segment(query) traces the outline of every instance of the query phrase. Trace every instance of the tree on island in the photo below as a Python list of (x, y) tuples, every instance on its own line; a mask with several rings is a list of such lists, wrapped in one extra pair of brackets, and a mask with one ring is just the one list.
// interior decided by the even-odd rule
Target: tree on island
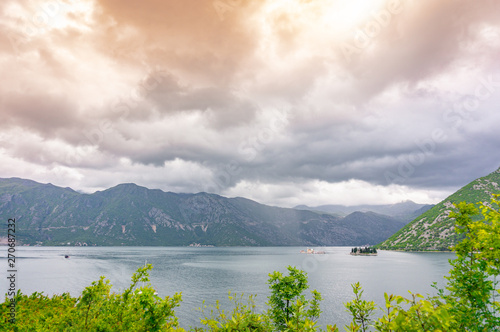
[(360, 254), (377, 254), (377, 252), (376, 248), (370, 247), (363, 247), (365, 248), (359, 247), (355, 247), (351, 249), (351, 253), (355, 254), (359, 253)]

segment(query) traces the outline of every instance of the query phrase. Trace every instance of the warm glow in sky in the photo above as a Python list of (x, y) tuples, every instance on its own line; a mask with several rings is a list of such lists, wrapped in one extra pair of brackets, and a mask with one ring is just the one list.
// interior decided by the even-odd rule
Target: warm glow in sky
[(347, 1), (305, 0), (254, 1), (244, 0), (152, 0), (139, 3), (131, 0), (55, 0), (5, 1), (0, 4), (0, 67), (4, 78), (0, 83), (0, 177), (20, 177), (89, 192), (127, 182), (174, 192), (212, 192), (227, 196), (244, 196), (263, 203), (283, 206), (332, 204), (393, 203), (409, 199), (422, 203), (434, 203), (478, 177), (488, 174), (500, 166), (498, 125), (500, 121), (500, 2), (495, 0), (351, 0)]

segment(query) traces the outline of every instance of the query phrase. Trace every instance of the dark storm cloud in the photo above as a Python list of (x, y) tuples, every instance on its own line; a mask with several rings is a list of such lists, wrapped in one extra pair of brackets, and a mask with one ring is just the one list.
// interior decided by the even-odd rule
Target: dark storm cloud
[(211, 110), (214, 114), (212, 121), (214, 125), (220, 128), (229, 127), (233, 125), (240, 125), (252, 120), (258, 106), (233, 94), (232, 91), (218, 87), (194, 88), (187, 86), (181, 86), (178, 81), (171, 75), (165, 75), (160, 80), (158, 86), (154, 87), (148, 95), (147, 99), (152, 102), (159, 113), (169, 113), (187, 111), (201, 111), (205, 112)]
[[(391, 16), (387, 23), (380, 24), (371, 16), (365, 23), (362, 35), (366, 38), (366, 42), (358, 44), (357, 52), (350, 56), (338, 55), (340, 64), (353, 75), (355, 82), (345, 92), (356, 101), (365, 101), (381, 92), (389, 86), (402, 82), (413, 84), (463, 65), (466, 60), (472, 63), (479, 61), (494, 62), (494, 57), (487, 58), (477, 57), (486, 50), (474, 48), (474, 41), (478, 39), (482, 27), (489, 24), (498, 26), (497, 18), (500, 14), (500, 6), (498, 2), (486, 0), (477, 2), (447, 0), (443, 1), (401, 1), (401, 11)], [(366, 33), (369, 25), (374, 23), (377, 28), (373, 37)], [(347, 39), (351, 46), (356, 45), (351, 39)], [(477, 63), (476, 65), (490, 65), (487, 63)]]
[(29, 94), (13, 91), (4, 95), (1, 101), (2, 112), (0, 114), (1, 120), (1, 126), (6, 127), (14, 126), (25, 129), (38, 132), (47, 137), (53, 137), (55, 132), (66, 127), (72, 127), (78, 120), (78, 111), (77, 106), (67, 96), (47, 93), (37, 92)]

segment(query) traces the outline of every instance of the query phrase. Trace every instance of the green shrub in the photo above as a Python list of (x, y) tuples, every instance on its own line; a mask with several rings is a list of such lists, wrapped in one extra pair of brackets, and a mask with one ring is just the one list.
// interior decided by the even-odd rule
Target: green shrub
[[(266, 332), (272, 330), (271, 324), (268, 316), (264, 314), (260, 314), (256, 312), (256, 306), (254, 300), (254, 296), (250, 295), (245, 304), (243, 300), (243, 294), (239, 296), (235, 294), (229, 293), (228, 296), (229, 300), (235, 305), (231, 312), (221, 308), (219, 301), (216, 301), (215, 306), (208, 307), (204, 305), (201, 311), (204, 317), (200, 320), (202, 325), (206, 326), (206, 328), (194, 328), (194, 331), (221, 331), (228, 332), (245, 331)], [(206, 310), (210, 308), (210, 312), (207, 316)]]
[(313, 297), (312, 300), (306, 300), (303, 292), (308, 288), (307, 275), (304, 271), (299, 270), (294, 267), (288, 266), (289, 275), (285, 276), (277, 271), (270, 274), (268, 282), (270, 286), (271, 292), (268, 304), (270, 308), (268, 314), (276, 329), (280, 331), (316, 331), (315, 324), (321, 312), (319, 307), (319, 303), (322, 299), (320, 293), (315, 290), (311, 292)]
[[(9, 298), (1, 304), (2, 320), (0, 331), (132, 331), (180, 331), (174, 311), (181, 301), (181, 294), (176, 294), (172, 297), (161, 298), (155, 295), (155, 291), (149, 283), (149, 271), (153, 267), (149, 264), (140, 268), (133, 274), (131, 285), (121, 294), (111, 293), (111, 284), (103, 277), (93, 283), (83, 291), (81, 296), (73, 299), (69, 294), (55, 295), (50, 298), (40, 293), (34, 293), (30, 296), (24, 295), (19, 292), (15, 298), (16, 304), (16, 323), (9, 322), (8, 311), (10, 303)], [(137, 287), (139, 282), (146, 283), (144, 287)]]

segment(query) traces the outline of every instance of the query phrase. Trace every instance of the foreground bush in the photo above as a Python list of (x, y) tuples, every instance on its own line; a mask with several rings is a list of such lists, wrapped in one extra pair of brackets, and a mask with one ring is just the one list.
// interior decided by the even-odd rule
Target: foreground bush
[[(466, 331), (481, 332), (500, 331), (500, 303), (496, 300), (499, 295), (496, 279), (500, 272), (500, 200), (495, 196), (491, 203), (479, 205), (483, 220), (475, 221), (470, 217), (480, 212), (471, 204), (459, 203), (449, 217), (455, 218), (456, 232), (466, 236), (454, 249), (458, 257), (450, 262), (452, 266), (445, 289), (438, 289), (438, 296), (424, 298), (421, 294), (411, 294), (407, 297), (385, 294), (385, 306), (378, 309), (373, 301), (367, 301), (362, 298), (363, 291), (359, 283), (352, 284), (354, 299), (344, 305), (352, 318), (350, 325), (343, 327), (347, 331), (384, 331)], [(181, 301), (181, 294), (163, 298), (157, 296), (149, 283), (149, 271), (153, 266), (148, 265), (139, 269), (132, 277), (132, 284), (121, 294), (110, 293), (111, 285), (103, 277), (85, 289), (80, 297), (74, 298), (66, 293), (50, 297), (36, 292), (29, 296), (19, 293), (15, 296), (16, 306), (16, 323), (9, 323), (10, 299), (0, 305), (1, 314), (0, 331), (184, 331), (178, 324), (174, 310)], [(265, 313), (257, 312), (252, 295), (247, 299), (230, 293), (229, 298), (233, 305), (231, 311), (221, 308), (219, 302), (212, 306), (204, 306), (201, 310), (203, 317), (200, 321), (202, 327), (194, 328), (190, 331), (263, 331), (287, 331), (308, 332), (319, 331), (315, 323), (321, 313), (319, 305), (322, 296), (315, 290), (311, 292), (312, 299), (307, 299), (303, 293), (308, 289), (307, 273), (293, 267), (288, 267), (288, 276), (275, 271), (269, 275), (270, 296), (267, 304), (269, 308)], [(325, 328), (331, 332), (340, 331), (335, 324)], [(375, 310), (382, 310), (382, 317), (373, 319)], [(148, 284), (137, 288), (139, 282)]]
[[(10, 303), (8, 299), (1, 304), (2, 320), (0, 326), (0, 331), (125, 331), (183, 331), (177, 328), (178, 324), (174, 311), (181, 300), (181, 294), (176, 294), (172, 297), (161, 298), (156, 295), (154, 290), (149, 283), (149, 271), (153, 266), (149, 264), (140, 268), (134, 273), (130, 287), (120, 294), (111, 293), (111, 284), (102, 277), (85, 289), (80, 297), (74, 299), (67, 293), (50, 297), (36, 292), (29, 296), (22, 294), (19, 290), (15, 298), (16, 304), (16, 323), (10, 323), (9, 309)], [(145, 286), (137, 287), (138, 282), (145, 283)]]
[[(249, 298), (245, 300), (242, 295), (238, 296), (234, 294), (229, 293), (229, 300), (233, 303), (234, 307), (230, 312), (221, 308), (218, 300), (215, 306), (209, 307), (205, 306), (200, 310), (204, 316), (200, 321), (206, 328), (194, 328), (193, 331), (248, 331), (263, 332), (272, 331), (272, 327), (270, 319), (267, 315), (256, 312), (256, 306), (254, 300), (254, 296), (249, 296)], [(210, 308), (210, 313), (205, 312)]]
[(450, 217), (455, 219), (455, 231), (466, 236), (454, 249), (457, 255), (455, 260), (450, 261), (452, 268), (449, 275), (445, 289), (438, 289), (438, 296), (425, 298), (418, 294), (411, 294), (409, 298), (385, 294), (385, 313), (383, 317), (373, 321), (371, 317), (376, 304), (361, 299), (361, 287), (357, 284), (353, 286), (356, 298), (345, 305), (353, 317), (352, 324), (345, 329), (349, 331), (479, 331), (483, 332), (500, 331), (500, 303), (496, 300), (499, 292), (496, 279), (500, 272), (500, 217), (498, 196), (494, 196), (489, 204), (480, 204), (482, 220), (474, 221), (471, 217), (479, 213), (473, 204), (460, 203), (456, 206), (457, 210), (450, 213)]

